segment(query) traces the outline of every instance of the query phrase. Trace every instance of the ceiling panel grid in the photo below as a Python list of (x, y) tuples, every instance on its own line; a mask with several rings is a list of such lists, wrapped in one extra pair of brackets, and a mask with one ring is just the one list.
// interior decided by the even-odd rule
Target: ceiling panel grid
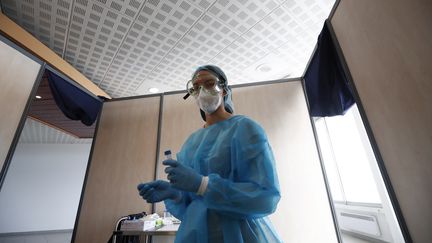
[[(315, 46), (318, 35), (335, 1), (331, 0), (19, 0), (0, 0), (0, 4), (4, 13), (65, 59), (81, 72), (113, 97), (149, 94), (149, 88), (156, 87), (161, 92), (185, 89), (185, 84), (197, 66), (210, 63), (218, 65), (225, 71), (231, 84), (237, 84), (291, 77), (297, 77), (302, 75)], [(26, 125), (22, 141), (30, 141), (39, 136), (42, 142), (72, 142), (75, 138), (59, 131), (33, 121)]]
[(274, 0), (263, 0), (259, 1), (249, 0), (238, 0), (234, 1), (226, 0), (218, 0), (209, 10), (209, 14), (217, 18), (227, 24), (232, 29), (237, 31), (242, 34), (249, 30), (253, 26), (260, 21), (281, 4)]
[[(266, 51), (266, 55), (243, 70), (242, 77), (248, 74), (255, 77), (244, 82), (251, 82), (265, 80), (278, 79), (288, 77), (297, 77), (301, 76), (311, 55), (315, 45), (317, 37), (322, 27), (325, 17), (316, 17), (315, 14), (303, 10), (306, 9), (317, 9), (326, 8), (322, 11), (328, 13), (332, 7), (332, 3), (327, 4), (317, 3), (320, 1), (298, 1), (288, 0), (286, 1), (280, 1), (281, 5), (264, 18), (243, 35), (243, 37), (255, 43)], [(264, 66), (269, 72), (265, 71)]]
[(37, 37), (41, 41), (59, 54), (65, 53), (64, 58), (91, 80), (114, 97), (147, 94), (150, 87), (156, 87), (162, 92), (183, 89), (193, 70), (199, 65), (213, 63), (223, 67), (232, 84), (247, 83), (302, 75), (315, 45), (318, 34), (335, 0), (166, 0), (27, 0), (20, 1), (0, 0), (4, 13)]
[(3, 8), (2, 11), (15, 22), (24, 28), (60, 56), (62, 55), (69, 21), (71, 6), (71, 2), (66, 0), (34, 0), (30, 1), (2, 0), (1, 3)]
[[(161, 62), (172, 50), (202, 15), (204, 11), (186, 1), (181, 1), (172, 0), (168, 1), (147, 1), (133, 25), (125, 41), (113, 62), (112, 67), (108, 72), (106, 78), (99, 84), (102, 88), (106, 87), (115, 97), (131, 95), (145, 79), (150, 84), (159, 82), (154, 79), (155, 69)], [(172, 85), (168, 79), (158, 81), (167, 86)]]
[[(231, 30), (223, 24), (218, 19), (212, 18), (206, 13), (199, 22), (194, 25), (187, 35), (183, 37), (166, 57), (153, 71), (148, 77), (152, 81), (159, 85), (165, 82), (169, 83), (167, 89), (174, 90), (185, 89), (186, 83), (194, 69), (197, 65), (206, 61), (217, 55), (221, 50), (232, 43), (239, 35), (235, 32)], [(147, 83), (143, 85), (150, 85)]]
[(100, 0), (96, 1), (90, 0), (75, 0), (73, 8), (72, 15), (66, 48), (65, 59), (80, 71), (93, 82), (98, 83), (102, 80), (110, 64), (118, 51), (121, 44), (125, 38), (142, 3), (134, 0), (126, 1), (118, 3), (113, 1)]
[[(143, 82), (137, 94), (145, 92), (148, 88), (163, 85), (166, 80), (172, 85), (167, 89), (181, 89), (196, 66), (205, 63), (213, 63), (222, 67), (227, 74), (232, 84), (253, 82), (301, 75), (313, 50), (314, 42), (319, 31), (316, 27), (314, 33), (306, 33), (294, 17), (289, 17), (292, 11), (299, 11), (298, 15), (308, 20), (296, 2), (287, 3), (286, 1), (253, 1), (241, 0), (237, 1), (217, 0), (208, 10), (203, 18), (195, 25), (198, 26), (207, 19), (215, 19), (220, 20), (220, 26), (225, 26), (224, 36), (229, 36), (231, 32), (238, 34), (230, 43), (222, 43), (222, 49), (212, 48), (218, 52), (214, 57), (210, 52), (210, 60), (208, 50), (214, 40), (207, 44), (201, 35), (198, 42), (192, 42), (192, 47), (187, 46), (190, 34), (194, 37), (194, 28), (184, 37), (179, 46), (175, 48), (147, 78), (154, 82)], [(262, 73), (255, 69), (262, 65), (270, 66), (273, 70), (271, 75)], [(298, 48), (291, 48), (290, 52), (282, 52), (278, 49), (286, 51), (286, 45), (294, 42)], [(206, 30), (199, 29), (198, 33), (206, 33)], [(213, 38), (216, 42), (220, 43), (220, 38)], [(292, 10), (288, 6), (297, 6)], [(212, 31), (207, 29), (207, 36)], [(173, 76), (172, 68), (176, 69)], [(296, 38), (299, 34), (303, 37)], [(315, 4), (313, 1), (308, 4)]]
[[(170, 83), (162, 88), (172, 90), (184, 89), (186, 82), (195, 68), (199, 65), (210, 63), (218, 64), (220, 60), (225, 60), (223, 67), (229, 77), (234, 80), (245, 79), (238, 82), (249, 80), (243, 75), (237, 75), (245, 65), (236, 60), (244, 60), (248, 63), (256, 58), (265, 54), (260, 47), (250, 42), (248, 43), (243, 39), (239, 39), (243, 33), (278, 6), (279, 4), (273, 1), (258, 1), (232, 1), (218, 0), (213, 3), (198, 1), (191, 2), (206, 11), (205, 14), (181, 40), (176, 46), (156, 68), (152, 72), (143, 83), (136, 94), (143, 93), (151, 87), (157, 87), (167, 82)], [(241, 44), (247, 44), (248, 48), (242, 48)], [(219, 54), (230, 52), (230, 56)], [(249, 55), (245, 59), (243, 52)]]

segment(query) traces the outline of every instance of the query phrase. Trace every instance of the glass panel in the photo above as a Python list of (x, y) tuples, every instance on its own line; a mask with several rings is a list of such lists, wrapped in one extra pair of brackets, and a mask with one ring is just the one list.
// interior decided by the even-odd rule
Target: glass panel
[(343, 116), (338, 116), (325, 118), (328, 130), (329, 138), (332, 145), (334, 154), (345, 194), (346, 200), (350, 202), (373, 203), (381, 203), (375, 180), (371, 171), (370, 162), (363, 144), (351, 109)]
[(314, 118), (318, 142), (323, 163), (335, 210), (335, 214), (342, 238), (342, 243), (373, 242), (404, 242), (403, 238), (384, 184), (361, 117), (355, 104), (345, 115), (332, 117)]
[[(31, 102), (24, 127), (21, 132), (17, 145), (5, 174), (5, 178), (0, 191), (0, 242), (41, 242), (41, 238), (46, 242), (59, 242), (60, 237), (65, 240), (61, 242), (70, 241), (76, 217), (92, 141), (95, 126), (87, 126), (77, 121), (73, 121), (66, 117), (57, 106), (52, 95), (45, 73), (42, 77), (35, 96)], [(10, 76), (0, 74), (4, 80), (26, 81), (15, 77), (22, 78), (23, 68), (29, 71), (31, 66), (29, 67), (15, 57), (16, 62), (7, 58), (9, 66), (7, 66)], [(18, 85), (18, 88), (27, 89), (24, 85)], [(15, 99), (9, 99), (8, 105), (12, 107), (10, 101)], [(0, 55), (2, 50), (0, 41)], [(12, 64), (16, 64), (15, 68)], [(37, 73), (37, 69), (33, 74)]]
[(343, 194), (343, 188), (341, 183), (338, 168), (334, 156), (330, 139), (328, 133), (326, 123), (324, 118), (319, 118), (321, 119), (317, 119), (315, 124), (318, 136), (321, 153), (322, 158), (326, 169), (326, 174), (328, 182), (331, 192), (333, 200), (337, 201), (341, 201), (345, 202), (345, 198)]

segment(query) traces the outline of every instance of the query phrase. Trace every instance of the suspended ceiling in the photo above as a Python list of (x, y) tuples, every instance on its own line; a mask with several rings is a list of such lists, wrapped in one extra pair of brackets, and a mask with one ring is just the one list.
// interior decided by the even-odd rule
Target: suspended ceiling
[(230, 84), (248, 83), (287, 77), (298, 77), (302, 75), (316, 43), (316, 39), (334, 3), (334, 0), (240, 0), (233, 1), (223, 0), (76, 0), (0, 0), (1, 8), (3, 12), (66, 60), (101, 88), (113, 97), (120, 97), (147, 94), (150, 87), (158, 88), (160, 92), (185, 89), (185, 84), (196, 66), (209, 63), (219, 65), (227, 74)]
[[(112, 97), (121, 97), (148, 94), (150, 88), (156, 88), (161, 92), (185, 89), (185, 84), (196, 67), (205, 64), (216, 64), (226, 72), (230, 84), (248, 83), (290, 77), (301, 77), (314, 48), (319, 33), (334, 4), (335, 0), (238, 0), (234, 1), (222, 0), (34, 0), (0, 0), (1, 11), (33, 35), (76, 68)], [(79, 139), (52, 127), (34, 120), (28, 119), (19, 142), (58, 143), (89, 143), (92, 139)]]

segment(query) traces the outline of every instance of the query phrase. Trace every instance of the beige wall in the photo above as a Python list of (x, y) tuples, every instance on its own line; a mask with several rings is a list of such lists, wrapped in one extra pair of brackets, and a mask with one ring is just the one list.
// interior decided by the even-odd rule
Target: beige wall
[(432, 55), (432, 6), (431, 1), (425, 0), (402, 1), (342, 0), (339, 5), (331, 22), (345, 57), (380, 151), (403, 214), (413, 241), (419, 243), (429, 243), (432, 238), (432, 209), (432, 94), (432, 68), (430, 59)]
[[(275, 227), (285, 242), (313, 242), (332, 243), (337, 242), (335, 229), (325, 188), (319, 160), (305, 101), (303, 90), (300, 81), (238, 88), (233, 89), (233, 96), (237, 114), (244, 114), (259, 122), (266, 131), (275, 154), (282, 194), (277, 211), (272, 217)], [(142, 150), (151, 145), (150, 153), (156, 147), (156, 137), (146, 135), (146, 141), (154, 143), (132, 148), (128, 147), (130, 140), (144, 133), (139, 131), (134, 127), (117, 127), (118, 111), (130, 106), (129, 104), (107, 110), (108, 106), (104, 105), (101, 124), (110, 123), (109, 128), (98, 127), (95, 150), (92, 161), (84, 199), (80, 221), (76, 242), (103, 242), (119, 216), (126, 213), (128, 208), (131, 212), (137, 212), (147, 206), (142, 199), (135, 201), (138, 197), (135, 188), (136, 182), (124, 181), (123, 165), (119, 165), (117, 152), (126, 158), (128, 153), (136, 154), (135, 149)], [(163, 151), (170, 148), (174, 155), (180, 150), (181, 146), (190, 134), (204, 125), (193, 98), (184, 101), (182, 98), (184, 94), (164, 95), (163, 103), (157, 178), (165, 179), (164, 166), (160, 164), (164, 158)], [(129, 158), (128, 171), (143, 171), (136, 166), (143, 164), (133, 162), (134, 158)], [(157, 131), (157, 124), (152, 123), (145, 126), (147, 130)], [(154, 209), (161, 214), (164, 209), (163, 203), (158, 203)], [(127, 101), (144, 102), (151, 97)], [(144, 181), (154, 180), (149, 176), (139, 178)], [(128, 192), (123, 194), (124, 200), (120, 200), (121, 189)], [(113, 106), (121, 101), (113, 101), (106, 104)], [(150, 158), (148, 162), (155, 164), (155, 156)], [(112, 139), (116, 136), (120, 136), (129, 140)], [(113, 117), (109, 119), (103, 118), (108, 114)], [(158, 111), (154, 109), (150, 111), (158, 115)], [(116, 146), (107, 146), (107, 142)], [(138, 103), (132, 107), (141, 106)], [(310, 234), (311, 228), (315, 233)], [(126, 120), (131, 118), (124, 118), (124, 125)], [(129, 134), (122, 135), (122, 131)]]
[(246, 115), (257, 121), (266, 131), (275, 156), (282, 196), (275, 213), (270, 217), (277, 231), (281, 236), (284, 242), (309, 242), (332, 243), (337, 242), (336, 233), (325, 186), (311, 124), (301, 83), (297, 81), (277, 84), (239, 88), (233, 90), (235, 107), (237, 113)]
[(18, 126), (28, 100), (40, 69), (41, 65), (13, 48), (0, 40), (0, 114), (0, 171), (3, 166), (5, 160)]
[(155, 172), (156, 145), (159, 110), (159, 96), (142, 99), (135, 99), (104, 103), (100, 121), (93, 147), (88, 176), (85, 186), (85, 192), (79, 218), (75, 242), (84, 243), (92, 242), (97, 243), (103, 243), (107, 242), (114, 228), (116, 221), (122, 216), (143, 211), (151, 212), (151, 204), (147, 204), (139, 196), (136, 187), (140, 182), (153, 180)]
[[(199, 113), (193, 97), (183, 100), (184, 94), (178, 94), (174, 95), (165, 95), (163, 103), (162, 122), (160, 142), (159, 160), (157, 164), (158, 170), (157, 177), (160, 179), (166, 179), (166, 175), (164, 171), (165, 167), (162, 163), (164, 159), (164, 151), (168, 149), (172, 151), (174, 158), (176, 153), (180, 151), (182, 145), (190, 134), (204, 125), (204, 123)], [(165, 208), (163, 202), (155, 204), (155, 212), (162, 214)]]
[[(260, 123), (266, 131), (274, 152), (280, 180), (282, 195), (277, 211), (271, 217), (276, 229), (285, 242), (313, 242), (330, 243), (337, 242), (335, 230), (329, 204), (308, 112), (301, 83), (298, 81), (267, 85), (233, 88), (233, 97), (236, 113), (246, 115)], [(169, 95), (164, 97), (163, 116), (161, 135), (161, 147), (160, 156), (163, 156), (163, 150), (170, 149), (175, 153), (179, 151), (181, 146), (190, 134), (201, 127), (203, 123), (193, 98), (183, 101), (180, 95)], [(158, 174), (159, 178), (166, 179), (166, 175), (160, 157)], [(164, 209), (164, 203), (157, 203), (156, 212), (161, 213)], [(310, 234), (310, 229), (314, 229), (314, 234)]]

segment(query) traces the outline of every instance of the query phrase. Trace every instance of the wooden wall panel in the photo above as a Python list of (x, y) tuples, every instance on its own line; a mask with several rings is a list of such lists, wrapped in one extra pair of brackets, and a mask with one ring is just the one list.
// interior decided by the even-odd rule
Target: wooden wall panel
[[(284, 83), (238, 88), (233, 90), (234, 102), (237, 114), (245, 114), (260, 123), (265, 130), (267, 134), (275, 156), (282, 196), (276, 212), (270, 218), (284, 242), (307, 242), (336, 243), (337, 239), (335, 229), (320, 163), (302, 86), (300, 81)], [(310, 233), (312, 228), (314, 233)]]
[[(157, 178), (166, 180), (166, 175), (164, 172), (165, 166), (161, 164), (164, 159), (164, 151), (168, 149), (172, 151), (174, 158), (176, 153), (180, 151), (181, 147), (191, 133), (195, 131), (205, 124), (200, 115), (198, 106), (196, 105), (194, 97), (190, 97), (186, 100), (183, 99), (184, 94), (177, 94), (175, 95), (165, 95), (164, 97), (161, 130), (160, 147)], [(163, 202), (155, 204), (155, 212), (162, 214), (165, 208)]]
[(154, 97), (107, 102), (104, 104), (99, 125), (93, 147), (89, 170), (88, 169), (84, 196), (80, 211), (79, 220), (75, 236), (75, 243), (86, 243), (90, 242), (101, 243), (107, 242), (114, 228), (116, 220), (122, 216), (142, 211), (151, 212), (151, 204), (147, 204), (138, 194), (136, 187), (140, 182), (154, 180), (155, 165), (160, 96)]
[(432, 19), (432, 3), (427, 0), (402, 1), (342, 0), (339, 5), (331, 22), (345, 57), (385, 165), (413, 241), (419, 243), (426, 243), (431, 241), (432, 235), (430, 228), (432, 224), (432, 116), (432, 71), (430, 59), (432, 55), (432, 33), (431, 29)]
[(5, 160), (18, 126), (28, 100), (40, 69), (41, 65), (0, 40), (0, 114), (0, 171), (3, 166)]
[[(232, 90), (236, 114), (243, 114), (252, 118), (261, 124), (266, 131), (273, 149), (276, 159), (280, 182), (283, 193), (276, 213), (272, 215), (272, 220), (278, 232), (285, 242), (313, 242), (332, 243), (337, 242), (336, 234), (321, 169), (318, 155), (301, 83), (295, 82), (236, 88)], [(170, 148), (173, 152), (178, 152), (181, 146), (188, 136), (203, 125), (196, 105), (193, 98), (185, 102), (180, 98), (184, 95), (166, 95), (164, 99), (163, 115), (161, 137), (161, 152), (159, 156), (163, 156), (163, 150)], [(165, 179), (164, 167), (159, 163), (158, 177)], [(161, 213), (164, 209), (163, 203), (157, 203), (156, 212)], [(314, 229), (314, 234), (310, 234), (310, 229)]]

